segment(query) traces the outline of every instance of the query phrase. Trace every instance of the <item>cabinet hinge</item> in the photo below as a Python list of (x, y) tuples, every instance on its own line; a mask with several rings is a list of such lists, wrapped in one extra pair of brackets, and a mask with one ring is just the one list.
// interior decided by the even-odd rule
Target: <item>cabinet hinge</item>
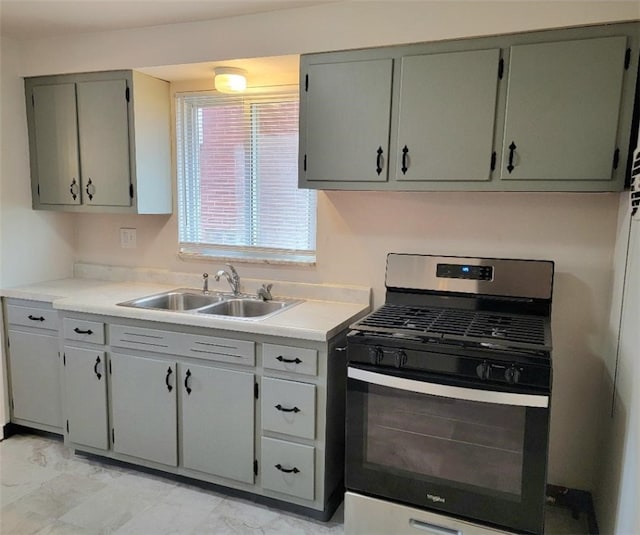
[(130, 100), (130, 91), (129, 87), (126, 87), (125, 94), (126, 101), (129, 102)]
[(66, 423), (66, 430), (68, 434), (69, 432), (69, 421), (67, 418)]
[(613, 161), (613, 168), (614, 170), (618, 168), (619, 160), (619, 148), (616, 148), (614, 152)]
[(496, 152), (494, 151), (491, 156), (491, 157), (490, 167), (491, 171), (494, 171), (496, 166), (496, 162), (497, 156)]
[(504, 69), (504, 59), (502, 58), (500, 58), (498, 68), (498, 77), (500, 80), (503, 79)]
[(129, 191), (130, 198), (133, 199), (134, 195), (134, 189), (133, 184), (130, 184)]
[(309, 82), (309, 76), (307, 73), (305, 76), (305, 92), (308, 92)]
[(630, 66), (631, 60), (631, 49), (629, 48), (627, 48), (625, 52), (625, 57), (624, 66), (625, 70), (628, 70)]
[(254, 395), (255, 399), (259, 399), (259, 385), (256, 381), (256, 383), (254, 383)]
[(303, 169), (306, 173), (307, 167), (307, 156), (305, 153), (304, 158), (303, 165)]
[(112, 440), (112, 444), (116, 443), (115, 442), (115, 435), (114, 428), (112, 428), (111, 436)]
[(254, 475), (257, 476), (258, 474), (258, 462), (257, 460), (258, 459), (254, 460), (253, 467)]

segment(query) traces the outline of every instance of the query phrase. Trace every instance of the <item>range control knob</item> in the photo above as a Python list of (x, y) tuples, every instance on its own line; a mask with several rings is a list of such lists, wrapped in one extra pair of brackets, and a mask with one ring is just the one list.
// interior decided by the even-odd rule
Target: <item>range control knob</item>
[(510, 366), (512, 367), (506, 368), (504, 376), (506, 381), (511, 384), (515, 384), (519, 382), (521, 372), (515, 366), (515, 365)]
[(486, 360), (479, 364), (476, 368), (476, 372), (478, 377), (483, 380), (489, 380), (491, 377), (491, 365)]
[(402, 350), (400, 350), (395, 353), (395, 365), (398, 369), (399, 368), (403, 366), (406, 365), (407, 361), (407, 357), (406, 353)]
[(383, 350), (379, 347), (369, 347), (369, 351), (368, 349), (370, 363), (374, 365), (378, 365), (382, 362), (384, 355)]

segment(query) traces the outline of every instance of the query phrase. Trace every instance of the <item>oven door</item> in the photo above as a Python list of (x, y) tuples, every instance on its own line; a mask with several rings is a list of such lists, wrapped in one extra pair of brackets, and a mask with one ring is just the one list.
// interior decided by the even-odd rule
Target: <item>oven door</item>
[(346, 488), (350, 490), (444, 512), (463, 518), (508, 528), (517, 531), (541, 534), (543, 530), (549, 419), (549, 396), (487, 389), (487, 385), (447, 379), (418, 372), (378, 368), (364, 364), (350, 364), (348, 369), (346, 440)]

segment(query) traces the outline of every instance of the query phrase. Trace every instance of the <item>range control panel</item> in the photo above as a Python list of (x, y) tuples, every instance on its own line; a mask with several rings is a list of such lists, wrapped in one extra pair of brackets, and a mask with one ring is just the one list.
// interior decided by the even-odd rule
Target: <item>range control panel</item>
[(436, 269), (436, 277), (441, 278), (463, 279), (474, 280), (489, 281), (493, 280), (493, 266), (485, 266), (458, 264), (444, 264), (438, 263)]

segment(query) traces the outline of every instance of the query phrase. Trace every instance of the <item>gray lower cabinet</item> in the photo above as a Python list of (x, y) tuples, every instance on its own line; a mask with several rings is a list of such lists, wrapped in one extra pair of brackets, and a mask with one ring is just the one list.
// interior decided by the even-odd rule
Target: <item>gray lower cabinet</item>
[(4, 300), (7, 338), (7, 360), (11, 421), (18, 424), (58, 433), (62, 432), (62, 419), (60, 369), (60, 357), (58, 339), (58, 323), (57, 314), (48, 303), (8, 299)]
[(247, 483), (254, 483), (254, 393), (255, 375), (251, 373), (192, 364), (180, 363), (178, 368), (181, 379), (180, 392), (180, 421), (182, 467)]
[(85, 349), (66, 345), (64, 349), (63, 360), (64, 398), (64, 412), (66, 420), (66, 429), (70, 443), (106, 450), (109, 446), (108, 427), (107, 388), (107, 365), (105, 351), (101, 349)]
[(176, 363), (167, 360), (116, 353), (112, 353), (110, 357), (111, 367), (111, 397), (113, 450), (119, 453), (171, 466), (178, 466), (177, 444), (177, 382)]

